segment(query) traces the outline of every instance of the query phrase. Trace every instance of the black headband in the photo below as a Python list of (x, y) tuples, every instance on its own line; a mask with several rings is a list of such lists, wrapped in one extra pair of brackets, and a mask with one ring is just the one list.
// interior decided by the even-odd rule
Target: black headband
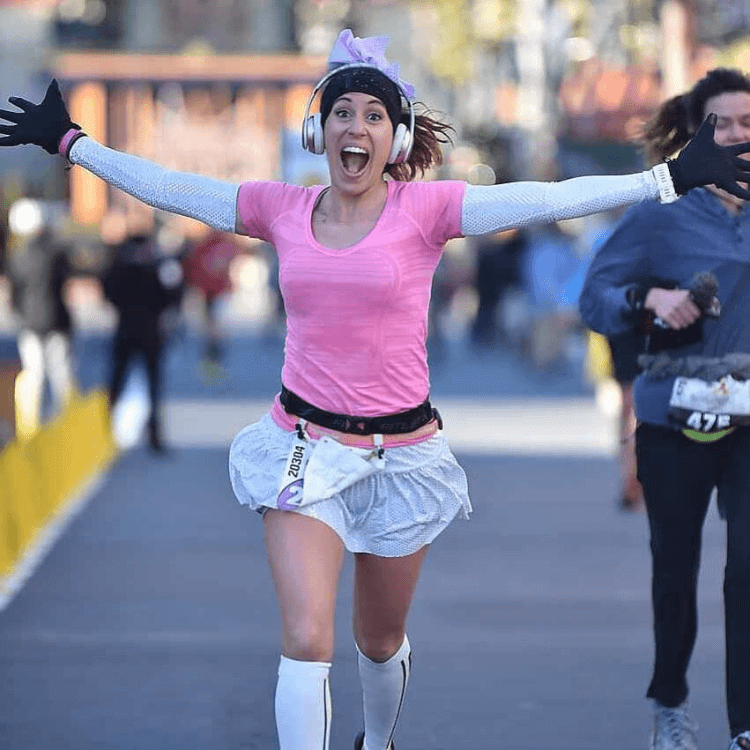
[(325, 123), (335, 101), (341, 96), (349, 92), (356, 92), (369, 94), (374, 96), (382, 102), (393, 125), (394, 131), (401, 121), (402, 111), (402, 101), (399, 87), (383, 73), (376, 69), (363, 67), (344, 70), (331, 78), (323, 91), (321, 98), (321, 126)]

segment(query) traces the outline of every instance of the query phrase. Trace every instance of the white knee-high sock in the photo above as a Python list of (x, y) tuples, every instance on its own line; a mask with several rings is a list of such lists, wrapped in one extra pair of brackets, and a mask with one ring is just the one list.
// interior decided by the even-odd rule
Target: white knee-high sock
[(329, 680), (330, 662), (309, 662), (290, 659), (282, 655), (280, 660), (275, 698), (275, 711), (280, 750), (328, 750), (329, 746), (331, 711), (331, 702)]
[(365, 736), (364, 750), (388, 750), (390, 746), (403, 703), (411, 667), (411, 652), (408, 638), (405, 636), (402, 646), (391, 658), (384, 662), (375, 662), (368, 658), (358, 649), (358, 666), (362, 686)]

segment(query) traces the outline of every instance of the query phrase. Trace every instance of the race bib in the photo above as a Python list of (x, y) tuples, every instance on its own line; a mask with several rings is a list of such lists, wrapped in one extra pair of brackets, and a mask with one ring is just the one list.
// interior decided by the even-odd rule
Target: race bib
[(377, 449), (351, 447), (342, 444), (330, 437), (325, 436), (318, 440), (312, 441), (305, 437), (296, 437), (291, 447), (280, 482), (276, 505), (280, 510), (295, 510), (303, 506), (329, 498), (358, 481), (385, 467), (384, 451)]
[(314, 445), (307, 439), (297, 437), (292, 444), (280, 482), (277, 498), (277, 508), (284, 510), (293, 510), (301, 506), (303, 501), (304, 476), (306, 467)]
[(750, 381), (734, 379), (730, 374), (716, 381), (709, 382), (696, 378), (676, 377), (669, 404), (669, 415), (672, 420), (689, 429), (702, 433), (715, 433), (740, 424), (750, 424)]

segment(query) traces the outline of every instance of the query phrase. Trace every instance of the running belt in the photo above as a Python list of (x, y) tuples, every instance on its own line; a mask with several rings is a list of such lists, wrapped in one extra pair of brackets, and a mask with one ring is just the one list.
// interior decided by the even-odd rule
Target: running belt
[(416, 407), (399, 413), (375, 417), (353, 416), (333, 413), (316, 407), (295, 394), (282, 385), (279, 401), (287, 413), (299, 417), (319, 426), (345, 433), (362, 435), (383, 434), (397, 434), (408, 433), (418, 429), (436, 419), (441, 430), (443, 426), (441, 418), (436, 408), (432, 407), (428, 399)]

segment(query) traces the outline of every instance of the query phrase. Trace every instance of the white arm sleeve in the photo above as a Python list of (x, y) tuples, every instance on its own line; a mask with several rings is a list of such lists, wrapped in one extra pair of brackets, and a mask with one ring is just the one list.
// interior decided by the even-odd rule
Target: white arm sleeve
[(611, 209), (646, 199), (659, 198), (660, 192), (653, 172), (649, 170), (638, 174), (606, 176), (585, 176), (557, 182), (519, 182), (487, 186), (467, 185), (463, 199), (461, 224), (463, 236), (479, 235), (537, 223), (549, 223), (560, 220), (574, 218)]
[(221, 231), (234, 232), (236, 219), (236, 204), (239, 185), (197, 175), (168, 170), (150, 161), (105, 147), (89, 137), (83, 137), (74, 142), (69, 154), (69, 161), (85, 168), (105, 181), (152, 207), (193, 218)]

